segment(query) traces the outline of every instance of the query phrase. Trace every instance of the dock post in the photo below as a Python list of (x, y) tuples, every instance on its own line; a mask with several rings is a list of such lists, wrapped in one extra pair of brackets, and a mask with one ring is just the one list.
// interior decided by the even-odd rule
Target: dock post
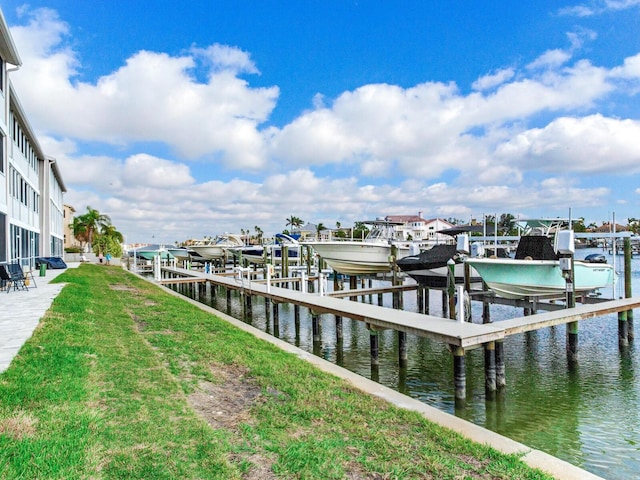
[(455, 391), (455, 400), (456, 406), (464, 406), (466, 398), (466, 377), (465, 356), (465, 352), (464, 348), (455, 345), (453, 348), (454, 383)]
[(399, 362), (399, 366), (401, 369), (407, 367), (408, 359), (406, 340), (406, 332), (398, 331), (398, 340)]
[(300, 345), (300, 309), (299, 305), (295, 304), (294, 305), (294, 323), (295, 341), (295, 345), (299, 347)]
[(378, 306), (383, 306), (383, 295), (382, 293), (378, 293), (377, 298), (378, 302)]
[(496, 357), (495, 342), (492, 341), (485, 344), (484, 347), (485, 382), (485, 390), (487, 399), (493, 399), (495, 393), (497, 389), (496, 370)]
[(423, 313), (429, 315), (430, 313), (430, 290), (431, 289), (428, 288), (424, 289), (424, 309)]
[(496, 380), (496, 387), (499, 389), (504, 388), (506, 385), (505, 364), (504, 349), (504, 340), (497, 340), (495, 343), (495, 358)]
[(416, 289), (416, 293), (417, 297), (416, 302), (417, 302), (418, 310), (419, 313), (424, 313), (424, 289), (419, 284)]
[(272, 302), (272, 307), (274, 319), (274, 322), (278, 322), (279, 324), (279, 305), (277, 302), (273, 301)]
[(199, 301), (200, 299), (200, 283), (198, 282), (194, 282), (194, 300)]
[[(632, 282), (631, 278), (632, 274), (632, 269), (631, 264), (632, 256), (631, 239), (627, 236), (624, 240), (624, 254), (625, 294), (625, 298), (632, 298)], [(627, 315), (628, 340), (633, 341), (634, 337), (633, 310), (628, 310)]]
[(312, 327), (313, 343), (315, 343), (320, 342), (321, 338), (320, 332), (319, 315), (312, 313)]
[(342, 317), (338, 315), (335, 315), (336, 333), (336, 340), (339, 342), (343, 340), (343, 326)]
[(252, 311), (252, 296), (251, 294), (247, 294), (245, 298), (245, 318), (250, 319), (252, 319), (253, 312)]
[(207, 302), (207, 303), (211, 303), (212, 297), (212, 288), (211, 282), (207, 280), (205, 283), (205, 298)]
[[(285, 245), (282, 245), (281, 250), (281, 267), (282, 275), (285, 279), (289, 277), (289, 247)], [(288, 288), (288, 282), (285, 287), (286, 288)]]
[(450, 258), (447, 263), (448, 271), (448, 285), (447, 289), (448, 299), (448, 305), (449, 313), (448, 317), (451, 319), (456, 320), (455, 303), (456, 288), (455, 281), (455, 262)]
[(231, 301), (231, 289), (228, 287), (227, 286), (226, 293), (226, 297), (227, 303), (230, 303)]
[(371, 366), (375, 366), (379, 365), (379, 338), (377, 330), (370, 329), (370, 346)]
[(483, 324), (487, 324), (492, 323), (491, 319), (490, 308), (490, 304), (486, 299), (484, 296), (482, 301), (483, 305), (482, 314)]
[(280, 336), (279, 331), (279, 304), (276, 302), (272, 302), (273, 304), (273, 326), (274, 334), (275, 338)]
[(572, 363), (577, 362), (578, 358), (578, 322), (571, 322), (567, 324), (567, 351), (568, 361)]
[[(618, 314), (618, 339), (620, 347), (629, 347), (629, 330), (628, 315), (629, 311), (620, 311)], [(628, 299), (627, 291), (627, 287), (630, 286), (630, 241), (628, 237), (624, 239), (624, 274), (625, 296)], [(629, 269), (627, 264), (629, 259)]]
[(449, 312), (448, 307), (449, 303), (448, 299), (447, 290), (443, 288), (442, 293), (442, 314), (443, 318), (449, 318)]

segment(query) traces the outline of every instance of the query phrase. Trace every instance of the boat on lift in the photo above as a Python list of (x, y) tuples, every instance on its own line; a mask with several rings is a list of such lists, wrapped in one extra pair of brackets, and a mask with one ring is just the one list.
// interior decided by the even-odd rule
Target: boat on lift
[(194, 252), (199, 259), (203, 261), (218, 260), (226, 258), (227, 252), (228, 249), (245, 246), (244, 245), (241, 235), (231, 234), (217, 235), (214, 239), (208, 240), (202, 240), (190, 245), (189, 249)]
[(574, 290), (579, 293), (589, 293), (612, 284), (614, 279), (614, 268), (611, 264), (574, 260), (570, 262), (560, 254), (563, 243), (570, 243), (569, 252), (573, 248), (572, 231), (568, 229), (568, 221), (564, 219), (526, 219), (524, 232), (519, 241), (514, 258), (469, 258), (464, 261), (477, 270), (489, 289), (501, 298), (520, 299), (531, 297), (558, 297), (566, 293), (568, 270), (573, 267), (573, 276)]
[(382, 220), (362, 222), (372, 227), (365, 240), (349, 240), (307, 241), (302, 242), (303, 245), (311, 246), (320, 258), (337, 273), (349, 275), (364, 275), (390, 272), (395, 259), (400, 259), (410, 254), (411, 242), (403, 241), (394, 238), (395, 227), (404, 223)]

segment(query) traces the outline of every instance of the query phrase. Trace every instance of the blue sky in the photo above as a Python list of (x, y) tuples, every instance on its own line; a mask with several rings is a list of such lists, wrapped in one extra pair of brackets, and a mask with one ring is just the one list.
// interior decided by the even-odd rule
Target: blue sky
[(34, 1), (28, 3), (3, 1), (1, 6), (24, 65), (10, 76), (44, 150), (59, 161), (68, 191), (65, 199), (82, 214), (88, 205), (108, 215), (129, 242), (158, 241), (169, 242), (258, 228), (270, 234), (282, 230), (291, 215), (330, 227), (387, 215), (411, 214), (467, 220), (489, 214), (544, 216), (575, 216), (600, 224), (614, 216), (621, 223), (640, 214), (640, 34), (640, 0), (575, 2), (289, 1), (81, 1)]

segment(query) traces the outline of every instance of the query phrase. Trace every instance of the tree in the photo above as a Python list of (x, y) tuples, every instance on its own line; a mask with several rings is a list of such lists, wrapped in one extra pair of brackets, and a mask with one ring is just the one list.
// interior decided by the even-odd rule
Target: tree
[(360, 222), (355, 222), (353, 230), (353, 238), (357, 238), (364, 239), (367, 235), (369, 233), (369, 229), (364, 223), (359, 221)]
[(263, 230), (258, 226), (254, 226), (254, 230), (255, 230), (258, 243), (262, 243)]
[(87, 230), (86, 226), (79, 217), (74, 217), (72, 223), (68, 225), (70, 227), (74, 237), (80, 242), (81, 248), (88, 241)]
[(326, 230), (326, 227), (322, 224), (324, 223), (318, 223), (316, 227), (317, 238), (319, 239), (320, 237), (320, 233), (322, 230)]
[(93, 250), (92, 246), (94, 235), (100, 231), (105, 226), (112, 225), (109, 216), (102, 214), (97, 210), (87, 206), (87, 213), (84, 214), (77, 217), (79, 224), (83, 225), (84, 229), (83, 235), (86, 235), (88, 245), (89, 243), (89, 248)]
[(572, 227), (575, 233), (576, 232), (586, 232), (587, 228), (584, 223), (585, 221), (584, 217), (580, 217), (580, 218), (574, 221)]
[(301, 227), (304, 223), (304, 221), (300, 218), (293, 215), (291, 215), (287, 220), (286, 226), (291, 226), (293, 230), (294, 229)]

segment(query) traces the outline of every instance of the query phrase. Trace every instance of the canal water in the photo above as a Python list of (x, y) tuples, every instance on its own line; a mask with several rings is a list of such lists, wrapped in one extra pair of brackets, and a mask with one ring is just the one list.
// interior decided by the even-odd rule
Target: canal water
[[(293, 305), (283, 304), (278, 305), (279, 327), (274, 331), (273, 310), (262, 298), (254, 297), (250, 316), (245, 310), (238, 296), (234, 294), (228, 304), (226, 295), (218, 293), (210, 305), (216, 308), (327, 360), (433, 406), (569, 462), (593, 473), (609, 479), (640, 478), (640, 361), (637, 344), (621, 350), (618, 344), (618, 325), (617, 314), (581, 321), (579, 325), (579, 358), (577, 364), (568, 364), (566, 353), (566, 326), (558, 326), (514, 336), (504, 341), (507, 387), (491, 400), (485, 398), (483, 349), (476, 349), (466, 353), (467, 383), (466, 405), (462, 408), (455, 406), (452, 355), (444, 344), (407, 334), (408, 365), (399, 369), (397, 332), (385, 331), (379, 334), (380, 366), (371, 367), (369, 351), (369, 332), (363, 323), (343, 318), (343, 342), (336, 341), (335, 316), (320, 315), (321, 342), (313, 342), (310, 313), (301, 307), (299, 329), (295, 326)], [(494, 322), (523, 315), (521, 309), (491, 304), (491, 317)], [(430, 314), (442, 316), (442, 294), (433, 290), (430, 297)], [(632, 281), (635, 296), (640, 294), (640, 259), (632, 259)], [(404, 309), (416, 311), (416, 295), (415, 291), (403, 294)], [(473, 321), (481, 323), (481, 304), (473, 302)], [(603, 290), (603, 298), (621, 297), (619, 288)], [(604, 253), (597, 249), (577, 250), (576, 258), (580, 259), (590, 253)], [(622, 256), (618, 255), (616, 269), (623, 276)], [(392, 307), (391, 294), (384, 294), (384, 306)], [(375, 295), (364, 300), (377, 305), (378, 299)], [(640, 317), (635, 328), (640, 338)]]

